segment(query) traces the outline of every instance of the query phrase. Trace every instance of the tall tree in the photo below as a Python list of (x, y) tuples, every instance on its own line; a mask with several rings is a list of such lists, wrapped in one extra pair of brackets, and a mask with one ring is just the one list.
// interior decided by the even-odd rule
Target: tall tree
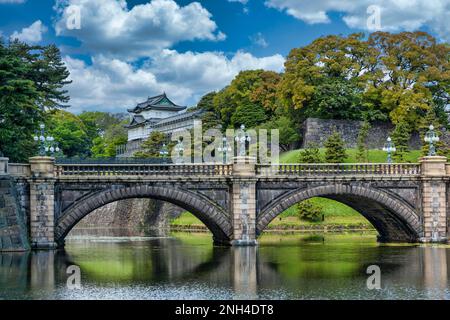
[(0, 150), (13, 161), (24, 161), (36, 152), (33, 140), (33, 134), (38, 129), (39, 123), (44, 121), (44, 112), (61, 107), (70, 100), (64, 87), (68, 82), (69, 72), (62, 62), (59, 51), (56, 46), (32, 46), (16, 41), (6, 44), (0, 38)]

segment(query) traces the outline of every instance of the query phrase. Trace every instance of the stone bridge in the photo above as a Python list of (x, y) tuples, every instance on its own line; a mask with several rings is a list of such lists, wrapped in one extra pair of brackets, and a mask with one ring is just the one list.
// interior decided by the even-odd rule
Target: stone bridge
[[(0, 162), (0, 213), (7, 217), (3, 233), (0, 220), (0, 239), (5, 247), (20, 247), (19, 242), (26, 237), (32, 248), (42, 249), (63, 246), (65, 237), (78, 222), (94, 210), (109, 203), (130, 198), (149, 198), (170, 202), (190, 212), (200, 219), (212, 233), (215, 243), (229, 245), (255, 245), (258, 237), (271, 221), (292, 205), (313, 197), (322, 197), (335, 200), (354, 208), (370, 221), (379, 233), (379, 240), (386, 242), (445, 242), (449, 239), (450, 213), (450, 165), (445, 157), (423, 157), (418, 164), (293, 164), (259, 165), (250, 157), (236, 157), (232, 164), (156, 164), (133, 163), (111, 164), (55, 164), (54, 158), (44, 157), (30, 158), (29, 164), (10, 164), (5, 157)], [(17, 225), (8, 229), (8, 223)]]

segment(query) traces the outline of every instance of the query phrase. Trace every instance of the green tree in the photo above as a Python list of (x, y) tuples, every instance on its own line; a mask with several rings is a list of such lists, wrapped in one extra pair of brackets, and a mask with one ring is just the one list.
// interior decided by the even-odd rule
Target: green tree
[(329, 77), (319, 80), (311, 98), (311, 102), (305, 114), (309, 117), (313, 117), (325, 119), (351, 119), (360, 120), (364, 115), (361, 99), (361, 89), (353, 82), (344, 78), (327, 78)]
[(368, 154), (369, 151), (367, 141), (368, 136), (371, 126), (369, 122), (368, 121), (364, 121), (361, 126), (358, 136), (357, 141), (357, 153), (356, 157), (358, 162), (361, 162), (366, 163), (369, 161)]
[(299, 141), (300, 135), (298, 134), (293, 122), (288, 116), (283, 115), (279, 115), (265, 122), (258, 127), (260, 129), (264, 129), (268, 130), (269, 137), (270, 135), (270, 130), (275, 129), (279, 130), (279, 143), (281, 151), (286, 151), (290, 150), (295, 143)]
[(160, 151), (161, 151), (164, 144), (165, 142), (166, 144), (167, 139), (166, 135), (162, 133), (157, 131), (153, 131), (147, 139), (142, 143), (141, 147), (141, 151), (136, 152), (133, 157), (140, 158), (156, 158), (161, 157)]
[(406, 155), (409, 149), (409, 142), (411, 138), (411, 128), (410, 124), (405, 121), (401, 121), (401, 122), (397, 124), (392, 134), (392, 139), (396, 147), (396, 151), (394, 154), (394, 160), (397, 162), (406, 162)]
[(325, 161), (328, 163), (343, 163), (347, 157), (345, 147), (344, 141), (342, 139), (341, 135), (335, 130), (328, 138), (324, 144), (325, 148)]
[(232, 126), (236, 126), (239, 118), (241, 118), (248, 107), (258, 117), (256, 121), (251, 121), (252, 125), (257, 125), (263, 122), (269, 117), (273, 115), (278, 106), (277, 89), (280, 78), (279, 74), (270, 71), (258, 70), (241, 71), (233, 80), (230, 85), (218, 92), (214, 98), (214, 105), (216, 112), (220, 115), (222, 122), (222, 127), (225, 128)]
[(231, 118), (231, 122), (232, 126), (236, 128), (243, 124), (248, 128), (253, 128), (264, 122), (267, 118), (264, 109), (260, 106), (252, 102), (248, 101), (242, 101), (240, 105), (236, 109)]
[(302, 163), (320, 163), (322, 162), (322, 158), (320, 152), (319, 146), (315, 143), (309, 143), (306, 147), (306, 148), (300, 151), (299, 158), (299, 162)]
[(32, 46), (16, 41), (6, 44), (0, 38), (0, 150), (13, 161), (25, 161), (37, 152), (37, 148), (33, 140), (33, 136), (38, 128), (40, 123), (44, 121), (44, 111), (61, 107), (69, 99), (63, 87), (70, 82), (66, 80), (69, 75), (66, 67), (62, 64), (59, 50), (54, 46), (45, 47), (39, 46)]
[(68, 157), (86, 157), (90, 155), (91, 142), (84, 124), (77, 116), (69, 112), (62, 110), (56, 110), (47, 114), (49, 118), (48, 123), (49, 133), (54, 137), (64, 155)]
[(308, 199), (297, 204), (297, 215), (301, 221), (302, 220), (314, 222), (318, 222), (322, 220), (323, 218), (323, 208), (319, 205), (313, 202), (312, 199)]
[[(431, 108), (441, 110), (439, 119), (444, 119), (442, 110), (450, 101), (448, 84), (450, 79), (450, 47), (445, 44), (440, 44), (430, 35), (424, 32), (405, 32), (394, 34), (383, 32), (376, 32), (366, 37), (362, 34), (353, 34), (346, 37), (333, 35), (319, 38), (305, 47), (292, 49), (285, 63), (285, 72), (279, 85), (278, 95), (282, 103), (287, 107), (302, 110), (304, 116), (328, 109), (331, 113), (331, 117), (349, 117), (371, 120), (390, 120), (395, 124), (406, 121), (415, 131), (424, 112)], [(358, 108), (357, 99), (361, 99), (361, 104)], [(345, 93), (343, 98), (337, 93)], [(318, 113), (327, 116), (325, 112)], [(352, 108), (355, 114), (351, 115)]]

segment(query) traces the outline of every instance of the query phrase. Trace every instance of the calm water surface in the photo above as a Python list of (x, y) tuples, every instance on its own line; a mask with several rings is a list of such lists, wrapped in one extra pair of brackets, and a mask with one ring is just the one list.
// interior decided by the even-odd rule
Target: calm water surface
[[(261, 238), (259, 248), (231, 248), (213, 247), (209, 234), (175, 233), (168, 237), (131, 236), (125, 231), (96, 232), (79, 230), (67, 239), (65, 250), (54, 252), (41, 252), (0, 254), (0, 299), (450, 299), (449, 279), (450, 255), (450, 246), (379, 245), (375, 234), (275, 235), (266, 235)], [(381, 290), (367, 290), (367, 266), (376, 264), (381, 268)], [(71, 290), (67, 288), (67, 268), (71, 265), (78, 265), (81, 271), (81, 289)]]

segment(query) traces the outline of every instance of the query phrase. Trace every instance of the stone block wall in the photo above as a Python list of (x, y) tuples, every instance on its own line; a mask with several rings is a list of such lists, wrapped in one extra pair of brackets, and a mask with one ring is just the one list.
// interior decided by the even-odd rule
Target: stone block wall
[[(306, 147), (309, 143), (315, 143), (322, 147), (324, 143), (334, 130), (338, 131), (342, 136), (348, 148), (355, 148), (357, 145), (357, 140), (362, 123), (362, 121), (326, 119), (308, 118), (303, 125), (303, 142), (302, 147)], [(368, 134), (368, 145), (370, 149), (382, 149), (388, 136), (390, 135), (394, 128), (392, 124), (381, 122), (376, 122), (371, 124), (372, 126)], [(414, 133), (412, 136), (409, 144), (411, 149), (421, 149), (421, 141), (418, 133)]]
[(20, 203), (20, 199), (16, 191), (16, 183), (10, 176), (0, 176), (0, 251), (24, 251), (30, 249), (28, 238), (27, 219), (24, 211)]
[(178, 217), (184, 210), (172, 204), (161, 201), (149, 199), (127, 199), (108, 204), (96, 210), (80, 221), (76, 228), (99, 227), (141, 229), (150, 229), (154, 228), (161, 229), (165, 229), (169, 228), (169, 220)]

